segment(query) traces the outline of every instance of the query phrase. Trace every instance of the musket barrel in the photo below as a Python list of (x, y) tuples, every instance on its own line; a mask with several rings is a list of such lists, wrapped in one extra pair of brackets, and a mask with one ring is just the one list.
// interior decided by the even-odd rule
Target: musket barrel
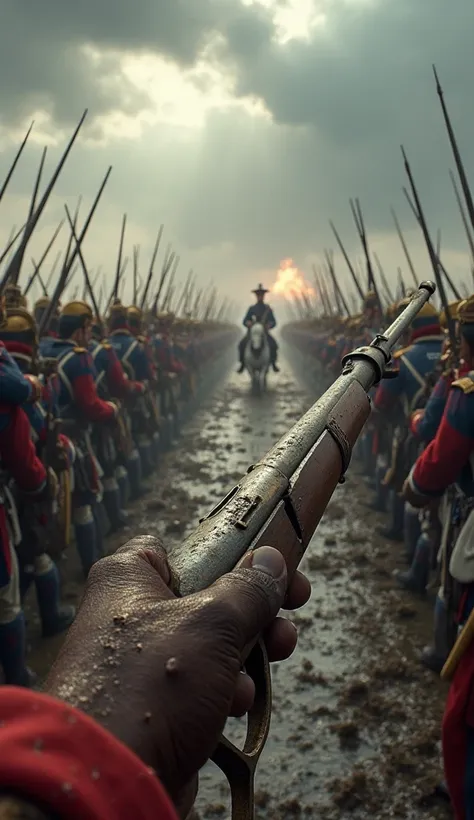
[[(382, 377), (391, 357), (391, 352), (418, 313), (436, 289), (433, 283), (424, 281), (412, 297), (410, 303), (384, 334), (378, 335), (370, 345), (354, 351), (344, 358), (342, 373), (328, 390), (246, 475), (210, 513), (186, 540), (171, 551), (169, 558), (175, 592), (183, 596), (206, 588), (227, 572), (232, 570), (248, 549), (253, 547), (258, 535), (278, 506), (291, 490), (292, 478), (302, 466), (312, 449), (328, 431), (338, 435), (337, 414), (336, 407), (342, 398), (355, 387), (364, 400), (362, 427), (370, 412), (370, 403), (367, 393)], [(345, 439), (342, 431), (343, 447), (348, 448), (342, 460), (344, 473), (350, 459), (352, 445), (357, 438), (360, 428), (352, 441)], [(320, 480), (325, 481), (327, 476), (323, 473)]]

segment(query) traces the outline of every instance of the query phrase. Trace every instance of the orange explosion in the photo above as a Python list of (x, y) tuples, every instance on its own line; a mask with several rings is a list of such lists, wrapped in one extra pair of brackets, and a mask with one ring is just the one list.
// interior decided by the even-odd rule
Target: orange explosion
[(290, 257), (280, 262), (280, 267), (277, 273), (276, 281), (271, 288), (272, 293), (285, 296), (291, 299), (293, 295), (300, 296), (314, 296), (314, 290), (306, 281), (303, 273), (301, 272)]

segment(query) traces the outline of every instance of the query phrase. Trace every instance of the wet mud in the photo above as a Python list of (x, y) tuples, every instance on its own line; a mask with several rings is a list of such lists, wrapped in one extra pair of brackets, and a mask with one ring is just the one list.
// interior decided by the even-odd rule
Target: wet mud
[[(291, 660), (273, 667), (273, 712), (269, 738), (258, 767), (256, 781), (256, 820), (304, 817), (338, 820), (345, 818), (405, 818), (409, 820), (452, 818), (449, 807), (435, 792), (441, 777), (440, 724), (447, 687), (418, 663), (418, 652), (431, 638), (434, 597), (416, 598), (397, 589), (392, 571), (404, 567), (403, 546), (385, 541), (376, 530), (386, 519), (368, 509), (371, 494), (355, 463), (350, 469), (346, 483), (338, 487), (309, 548), (302, 567), (312, 582), (312, 598), (303, 610), (288, 615), (299, 627), (299, 644)], [(136, 533), (158, 534), (169, 549), (189, 533), (198, 521), (289, 428), (315, 398), (285, 361), (280, 374), (270, 377), (268, 393), (260, 397), (251, 396), (247, 375), (230, 374), (186, 426), (175, 449), (163, 457), (162, 468), (152, 482), (152, 492), (132, 508), (128, 530), (106, 541), (109, 552)], [(202, 820), (230, 817), (229, 791), (223, 776), (210, 762), (201, 773), (197, 809)], [(32, 667), (44, 676), (59, 648), (61, 639), (42, 640), (33, 607), (27, 608)], [(61, 567), (66, 601), (78, 601), (83, 587), (72, 549)], [(245, 737), (245, 720), (229, 720), (226, 733), (236, 743)]]

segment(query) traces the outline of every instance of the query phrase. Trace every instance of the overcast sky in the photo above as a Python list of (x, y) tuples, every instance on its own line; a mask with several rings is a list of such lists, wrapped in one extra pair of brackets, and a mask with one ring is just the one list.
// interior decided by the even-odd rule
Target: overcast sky
[[(473, 47), (474, 4), (468, 0), (354, 0), (134, 0), (81, 0), (75, 4), (57, 0), (3, 0), (0, 33), (0, 176), (4, 176), (19, 141), (33, 117), (36, 127), (0, 209), (0, 240), (6, 240), (14, 224), (22, 225), (42, 145), (49, 144), (48, 169), (86, 106), (90, 114), (30, 249), (37, 257), (62, 216), (63, 202), (73, 206), (82, 193), (84, 215), (109, 164), (113, 174), (84, 248), (91, 269), (100, 265), (112, 282), (122, 215), (127, 211), (126, 253), (140, 243), (144, 271), (161, 221), (165, 224), (163, 247), (171, 240), (181, 257), (181, 277), (192, 267), (204, 285), (212, 279), (243, 308), (252, 298), (249, 292), (259, 282), (272, 286), (281, 259), (292, 258), (311, 283), (311, 267), (334, 242), (327, 220), (333, 218), (354, 260), (362, 255), (348, 205), (349, 196), (361, 198), (371, 248), (377, 252), (392, 284), (398, 267), (407, 267), (391, 221), (390, 205), (395, 207), (421, 276), (430, 276), (428, 257), (401, 190), (406, 183), (399, 144), (405, 145), (433, 233), (442, 229), (442, 257), (455, 279), (470, 281), (467, 247), (448, 176), (452, 161), (430, 65), (437, 65), (468, 173), (474, 183)], [(336, 256), (337, 271), (345, 282), (347, 276), (343, 261)]]

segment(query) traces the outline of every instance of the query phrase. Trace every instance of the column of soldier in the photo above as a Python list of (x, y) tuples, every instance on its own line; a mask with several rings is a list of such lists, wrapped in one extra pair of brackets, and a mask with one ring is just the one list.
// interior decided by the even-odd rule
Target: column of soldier
[[(84, 113), (39, 202), (37, 197), (47, 152), (43, 152), (25, 225), (9, 242), (0, 259), (8, 259), (0, 281), (0, 665), (4, 683), (28, 687), (36, 678), (26, 664), (25, 620), (22, 605), (29, 588), (34, 586), (44, 636), (51, 636), (66, 630), (75, 617), (74, 608), (61, 603), (58, 563), (68, 546), (72, 532), (84, 578), (104, 552), (103, 536), (126, 525), (128, 501), (139, 498), (148, 490), (147, 480), (159, 465), (160, 453), (170, 447), (178, 435), (181, 417), (191, 409), (199, 378), (209, 370), (209, 362), (230, 344), (236, 332), (226, 320), (226, 299), (218, 308), (216, 288), (195, 293), (196, 281), (191, 271), (179, 293), (174, 280), (179, 259), (168, 247), (156, 288), (153, 269), (164, 227), (160, 227), (147, 277), (139, 294), (138, 250), (134, 248), (133, 305), (124, 305), (119, 297), (125, 267), (122, 258), (126, 220), (124, 216), (113, 290), (102, 312), (84, 259), (82, 243), (110, 174), (109, 168), (81, 232), (78, 228), (78, 212), (73, 219), (65, 207), (71, 234), (55, 289), (50, 295), (40, 272), (59, 231), (59, 226), (23, 289), (19, 284), (27, 247), (85, 117)], [(84, 279), (83, 298), (63, 298), (70, 288), (76, 259), (80, 262)], [(29, 136), (29, 129), (0, 191), (2, 199)], [(40, 283), (44, 294), (29, 311), (27, 297), (35, 283)]]
[[(456, 685), (451, 688), (443, 723), (445, 764), (451, 788), (460, 776), (464, 784), (465, 757), (467, 753), (466, 729), (471, 746), (474, 730), (473, 714), (470, 705), (474, 666), (474, 513), (473, 455), (474, 451), (474, 294), (465, 299), (449, 302), (447, 311), (426, 303), (412, 324), (410, 331), (393, 357), (393, 378), (384, 379), (373, 391), (371, 419), (358, 443), (357, 455), (363, 466), (362, 472), (374, 493), (371, 508), (388, 514), (388, 526), (379, 528), (380, 535), (403, 545), (408, 570), (397, 572), (395, 583), (412, 593), (424, 595), (429, 587), (437, 589), (432, 644), (421, 652), (420, 662), (449, 679), (456, 669)], [(319, 363), (319, 378), (332, 380), (340, 371), (341, 358), (352, 350), (367, 343), (379, 328), (391, 324), (408, 301), (408, 296), (387, 307), (382, 317), (376, 292), (370, 292), (364, 297), (362, 313), (346, 319), (334, 316), (319, 320), (292, 323), (285, 329), (288, 340)], [(460, 627), (464, 627), (462, 644), (456, 643)], [(450, 337), (448, 327), (454, 324), (455, 334)], [(465, 798), (454, 793), (462, 805)]]
[(178, 319), (171, 312), (159, 313), (145, 324), (143, 312), (136, 306), (127, 307), (117, 300), (111, 307), (106, 321), (94, 315), (90, 305), (80, 300), (69, 301), (56, 311), (47, 330), (38, 338), (38, 327), (50, 301), (42, 297), (30, 312), (18, 286), (7, 286), (2, 297), (0, 315), (0, 494), (0, 529), (3, 551), (0, 582), (0, 660), (6, 684), (28, 685), (34, 678), (25, 661), (25, 621), (21, 604), (31, 584), (35, 587), (43, 635), (51, 636), (67, 629), (74, 617), (74, 607), (61, 604), (58, 562), (68, 545), (71, 526), (84, 578), (104, 552), (103, 535), (121, 529), (127, 521), (126, 504), (147, 492), (146, 479), (157, 469), (161, 450), (168, 448), (178, 433), (180, 417), (192, 398), (196, 379), (204, 364), (234, 336), (224, 324)]

